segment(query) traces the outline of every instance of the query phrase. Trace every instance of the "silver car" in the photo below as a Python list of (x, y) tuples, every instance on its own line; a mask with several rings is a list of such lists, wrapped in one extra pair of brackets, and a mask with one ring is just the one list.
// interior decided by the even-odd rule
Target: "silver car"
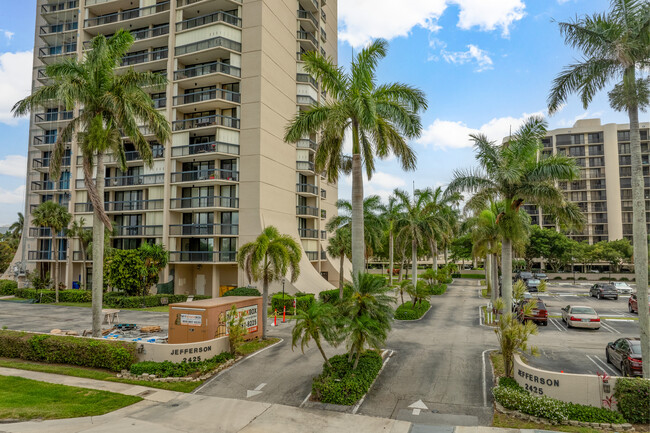
[(631, 294), (633, 293), (633, 289), (627, 283), (623, 282), (614, 282), (613, 285), (615, 286), (616, 290), (619, 294)]
[(568, 306), (562, 308), (562, 319), (566, 324), (568, 328), (572, 327), (593, 329), (596, 330), (600, 328), (600, 318), (593, 308), (586, 306)]

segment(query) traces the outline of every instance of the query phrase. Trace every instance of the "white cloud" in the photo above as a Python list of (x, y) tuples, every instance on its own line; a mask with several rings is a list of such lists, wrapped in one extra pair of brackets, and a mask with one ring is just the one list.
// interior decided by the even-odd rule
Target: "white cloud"
[(8, 30), (0, 29), (0, 31), (4, 36), (4, 37), (10, 41), (11, 40), (12, 40), (15, 33)]
[(18, 123), (18, 119), (14, 118), (11, 113), (11, 109), (15, 103), (29, 94), (31, 90), (32, 66), (32, 52), (25, 51), (13, 53), (9, 52), (0, 54), (0, 123), (14, 125)]
[(9, 176), (22, 178), (24, 179), (26, 175), (26, 170), (27, 158), (21, 155), (8, 155), (3, 158), (5, 159), (0, 159), (0, 175), (4, 175)]
[(443, 48), (441, 52), (442, 57), (449, 63), (457, 64), (461, 65), (470, 62), (476, 62), (476, 72), (480, 72), (492, 69), (493, 67), (493, 62), (487, 51), (481, 49), (477, 46), (471, 44), (467, 46), (468, 50), (460, 52), (453, 52), (447, 51)]
[(525, 119), (533, 115), (541, 116), (545, 114), (541, 111), (530, 114), (524, 113), (520, 118), (508, 117), (495, 118), (477, 128), (470, 127), (461, 121), (453, 121), (437, 119), (429, 126), (425, 129), (422, 135), (416, 142), (425, 146), (443, 149), (454, 149), (471, 147), (473, 145), (469, 136), (471, 134), (481, 133), (486, 135), (490, 140), (500, 143), (502, 139), (510, 134), (510, 131), (515, 131), (522, 125)]
[(392, 0), (348, 0), (339, 2), (338, 14), (340, 21), (339, 38), (354, 47), (361, 47), (374, 38), (390, 39), (407, 36), (414, 27), (422, 27), (434, 33), (441, 28), (438, 24), (439, 19), (450, 5), (456, 5), (460, 8), (458, 25), (461, 29), (468, 30), (475, 27), (482, 31), (491, 31), (500, 29), (504, 37), (508, 37), (510, 25), (524, 17), (525, 4), (520, 0), (404, 0), (398, 5)]
[(25, 185), (22, 185), (14, 190), (7, 190), (3, 188), (0, 188), (0, 204), (21, 204), (25, 198)]
[[(363, 177), (364, 187), (364, 198), (373, 195), (379, 195), (383, 201), (387, 202), (388, 198), (392, 193), (395, 188), (402, 188), (406, 186), (406, 182), (403, 178), (380, 171), (376, 171), (373, 175), (371, 180), (369, 181), (364, 171)], [(344, 183), (351, 188), (352, 182), (351, 174), (344, 178)]]
[(562, 118), (564, 119), (558, 119), (556, 122), (557, 127), (564, 128), (569, 128), (573, 127), (578, 120), (589, 119), (594, 119), (599, 118), (603, 115), (603, 111), (592, 112), (586, 111), (581, 114), (576, 116), (572, 119)]

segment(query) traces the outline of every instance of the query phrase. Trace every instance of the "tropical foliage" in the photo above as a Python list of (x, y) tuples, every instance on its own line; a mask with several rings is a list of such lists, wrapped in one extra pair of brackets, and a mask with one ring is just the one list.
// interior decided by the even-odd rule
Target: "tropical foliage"
[(104, 277), (107, 284), (114, 289), (128, 296), (146, 296), (151, 287), (158, 283), (160, 273), (167, 263), (169, 253), (160, 245), (151, 245), (144, 243), (137, 249), (127, 250), (111, 249), (105, 260)]

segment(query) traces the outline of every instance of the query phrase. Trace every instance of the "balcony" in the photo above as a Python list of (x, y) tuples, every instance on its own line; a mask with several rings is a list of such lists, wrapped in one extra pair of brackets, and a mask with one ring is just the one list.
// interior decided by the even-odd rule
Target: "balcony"
[[(54, 261), (54, 253), (51, 251), (28, 251), (28, 261)], [(67, 251), (59, 251), (59, 260), (66, 260), (67, 255)]]
[(307, 206), (298, 205), (297, 207), (296, 205), (296, 214), (300, 216), (310, 216), (317, 217), (319, 209), (317, 207)]
[[(183, 80), (193, 78), (203, 77), (214, 74), (222, 74), (228, 76), (228, 81), (232, 78), (241, 78), (241, 69), (222, 62), (213, 62), (204, 65), (196, 66), (178, 70), (174, 72), (174, 80)], [(227, 80), (222, 79), (220, 80), (215, 77), (210, 77), (210, 84), (215, 82), (220, 83)], [(197, 85), (209, 84), (197, 80)]]
[(297, 38), (301, 45), (301, 46), (305, 51), (316, 50), (319, 48), (319, 43), (317, 39), (314, 34), (306, 31), (299, 30), (297, 33)]
[(318, 230), (314, 229), (300, 228), (298, 229), (300, 238), (317, 239), (318, 239), (319, 235), (319, 234)]
[(218, 196), (202, 196), (198, 197), (194, 197), (174, 198), (170, 199), (171, 209), (174, 210), (200, 208), (223, 208), (234, 209), (238, 208), (238, 198)]
[[(197, 109), (203, 110), (218, 109), (224, 109), (236, 107), (241, 101), (241, 93), (221, 89), (208, 90), (175, 96), (172, 103), (181, 111), (191, 112)], [(183, 107), (189, 104), (196, 104), (199, 106)]]
[(67, 11), (78, 8), (78, 0), (73, 0), (52, 4), (45, 4), (41, 6), (41, 14), (49, 14)]
[(234, 155), (239, 155), (240, 151), (239, 145), (214, 141), (216, 142), (193, 144), (182, 146), (172, 147), (172, 158), (190, 156), (195, 157), (204, 155), (213, 158), (215, 153), (219, 154)]
[(318, 187), (315, 185), (298, 183), (297, 185), (296, 183), (297, 193), (301, 194), (312, 195), (318, 195)]
[(231, 263), (236, 261), (236, 251), (174, 251), (170, 253), (170, 263)]
[[(132, 211), (155, 210), (162, 210), (164, 201), (161, 199), (156, 199), (152, 200), (144, 200), (122, 201), (108, 201), (104, 203), (105, 212), (127, 212)], [(92, 204), (88, 202), (89, 203), (75, 203), (75, 212), (80, 213), (86, 213), (93, 212), (93, 208)]]
[(319, 103), (315, 99), (310, 96), (306, 95), (297, 95), (296, 98), (297, 105), (302, 106), (304, 106), (308, 108), (314, 106), (315, 106)]
[(311, 75), (302, 73), (298, 73), (296, 79), (298, 83), (302, 83), (309, 84), (315, 88), (318, 91), (319, 87), (318, 83)]
[(162, 236), (163, 230), (163, 225), (137, 225), (135, 226), (118, 226), (114, 227), (113, 237), (130, 237), (153, 236)]
[(312, 12), (318, 12), (319, 8), (319, 4), (317, 0), (300, 0), (300, 4), (304, 7), (303, 8)]
[[(154, 28), (149, 28), (130, 32), (134, 39), (134, 45), (130, 48), (133, 49), (138, 46), (138, 42), (143, 41), (147, 41), (151, 39), (159, 37), (168, 35), (170, 28), (169, 24), (165, 24)], [(92, 45), (92, 41), (90, 40), (83, 43), (83, 50), (90, 49)]]
[(241, 28), (242, 24), (241, 18), (225, 12), (218, 12), (193, 18), (176, 23), (176, 31), (178, 32), (214, 23), (220, 22), (232, 25)]
[(305, 253), (310, 261), (318, 261), (319, 259), (319, 255), (318, 251), (305, 251)]
[[(68, 121), (72, 119), (74, 115), (74, 111), (63, 111), (59, 112), (36, 113), (34, 119), (36, 124), (47, 129), (58, 122)], [(56, 142), (56, 138), (55, 136), (52, 144)]]
[(321, 199), (325, 200), (327, 197), (327, 191), (325, 189), (321, 189)]
[(316, 31), (319, 26), (318, 20), (316, 18), (311, 12), (304, 10), (299, 9), (297, 12), (298, 21), (300, 19), (302, 27), (306, 28), (311, 31)]
[(69, 21), (65, 22), (47, 25), (40, 26), (39, 35), (44, 39), (51, 39), (47, 36), (54, 35), (59, 35), (66, 32), (73, 31), (78, 29), (78, 21)]
[(314, 170), (314, 163), (309, 161), (297, 161), (296, 163), (296, 167), (298, 171), (302, 172), (306, 172), (312, 174), (313, 174)]
[(194, 182), (212, 180), (238, 181), (238, 171), (219, 169), (205, 169), (203, 170), (199, 170), (176, 172), (172, 173), (172, 183), (190, 182)]
[[(136, 161), (138, 162), (142, 161), (142, 157), (139, 152), (134, 150), (134, 151), (124, 151), (125, 160), (127, 163)], [(157, 159), (164, 158), (165, 148), (161, 146), (157, 146), (152, 148), (152, 158)], [(105, 157), (105, 165), (113, 165), (118, 163), (119, 161), (116, 155), (112, 154), (106, 154)], [(83, 162), (83, 156), (77, 156), (77, 165), (81, 165)]]
[[(228, 6), (232, 6), (233, 4), (237, 4), (241, 5), (243, 0), (223, 0), (219, 1), (215, 0), (177, 0), (177, 8), (179, 8), (198, 3), (221, 3), (219, 5), (222, 9)], [(223, 4), (223, 6), (220, 5)]]
[(63, 56), (72, 54), (76, 55), (77, 46), (76, 42), (72, 43), (54, 46), (48, 46), (39, 48), (38, 57), (42, 62), (48, 64), (53, 60), (58, 61), (60, 56)]
[(177, 225), (169, 225), (169, 232), (170, 236), (234, 236), (238, 235), (238, 225), (230, 224), (181, 224)]
[(180, 120), (172, 122), (173, 130), (178, 131), (209, 127), (223, 127), (239, 129), (240, 125), (240, 119), (233, 117), (218, 115), (212, 115), (203, 117)]
[(157, 51), (152, 51), (144, 53), (138, 53), (128, 54), (123, 57), (120, 66), (122, 67), (147, 63), (166, 60), (168, 57), (168, 50), (169, 49), (165, 48)]
[(314, 151), (316, 151), (318, 147), (318, 143), (316, 141), (309, 139), (301, 139), (296, 143), (297, 148), (306, 149), (310, 149)]
[[(34, 238), (51, 238), (51, 229), (48, 227), (29, 227), (29, 237)], [(64, 230), (62, 230), (56, 234), (57, 237), (62, 238), (66, 237), (66, 234)]]
[(159, 3), (154, 5), (141, 8), (133, 9), (99, 16), (92, 18), (84, 19), (84, 28), (88, 29), (99, 26), (103, 26), (109, 24), (119, 23), (138, 18), (161, 14), (164, 12), (169, 11), (170, 5), (170, 1)]
[(69, 180), (61, 180), (57, 182), (51, 181), (32, 181), (30, 191), (49, 191), (62, 190), (66, 190), (70, 189), (70, 184)]
[[(218, 48), (228, 51), (233, 51), (239, 53), (241, 52), (241, 43), (222, 37), (217, 37), (176, 47), (175, 50), (175, 56), (180, 57), (185, 56), (202, 51)], [(201, 62), (201, 59), (197, 60)]]
[(322, 240), (326, 240), (327, 238), (327, 231), (323, 230), (321, 230), (321, 238)]
[(125, 176), (107, 177), (105, 180), (105, 187), (113, 187), (136, 186), (145, 185), (162, 184), (164, 181), (164, 173), (158, 174), (149, 174), (143, 175)]
[[(32, 168), (36, 170), (42, 171), (46, 171), (49, 169), (51, 162), (51, 158), (34, 158), (32, 161)], [(71, 159), (69, 156), (63, 158), (61, 162), (61, 167), (69, 167), (71, 163)]]

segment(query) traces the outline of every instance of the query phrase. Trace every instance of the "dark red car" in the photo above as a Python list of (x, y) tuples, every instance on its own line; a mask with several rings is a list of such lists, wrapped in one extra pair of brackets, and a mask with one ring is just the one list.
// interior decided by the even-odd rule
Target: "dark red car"
[(620, 370), (623, 376), (642, 376), (642, 360), (640, 338), (621, 338), (613, 342), (608, 343), (606, 347), (606, 356), (607, 362), (612, 364)]
[[(634, 294), (631, 294), (629, 299), (628, 302), (628, 309), (630, 313), (637, 313), (637, 315), (639, 311), (637, 293), (632, 293)], [(650, 308), (650, 300), (649, 302), (649, 310)]]
[[(546, 307), (544, 303), (541, 299), (537, 298), (537, 299), (524, 300), (519, 302), (516, 307), (516, 311), (518, 319), (523, 322), (526, 321), (532, 321), (543, 326), (548, 326), (548, 312)], [(532, 315), (528, 316), (525, 316), (523, 311), (524, 307), (527, 302), (532, 302), (534, 306), (532, 311)]]

